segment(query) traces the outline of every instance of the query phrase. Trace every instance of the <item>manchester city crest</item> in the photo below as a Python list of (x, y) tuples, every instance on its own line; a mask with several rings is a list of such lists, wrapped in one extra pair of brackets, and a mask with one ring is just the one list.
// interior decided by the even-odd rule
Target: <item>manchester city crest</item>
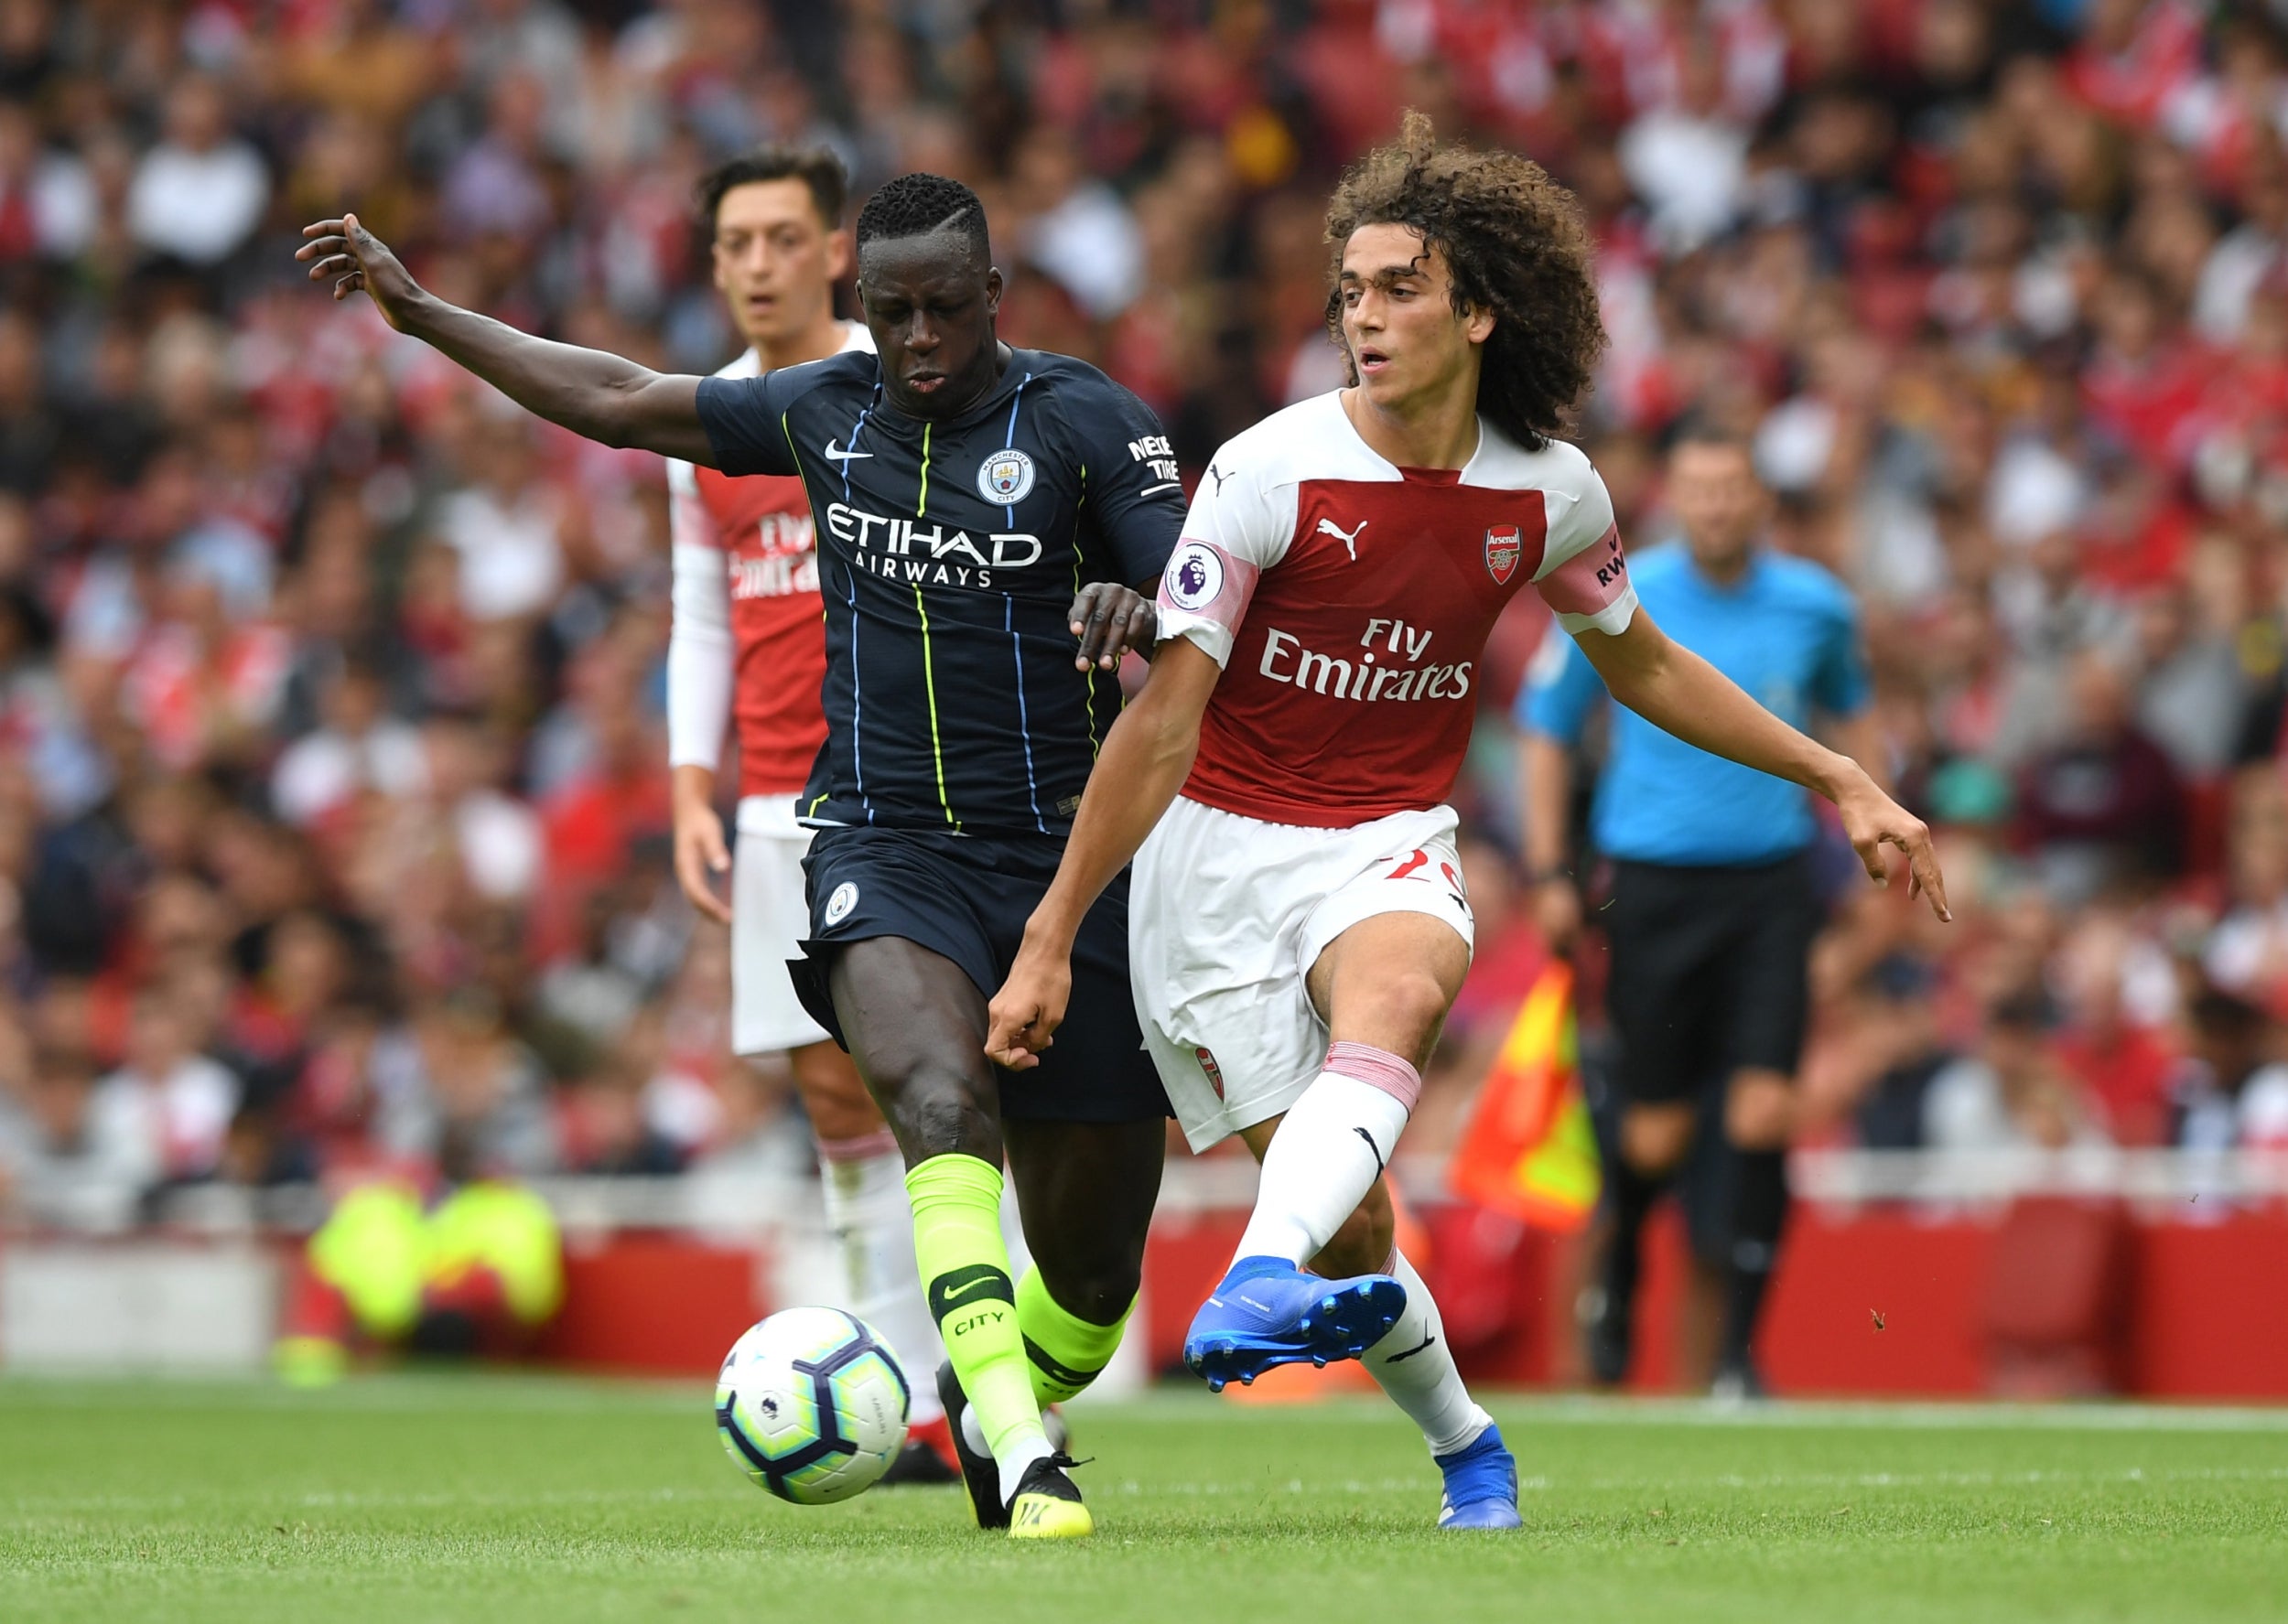
[(1029, 455), (1012, 446), (993, 453), (980, 466), (977, 482), (979, 492), (986, 500), (999, 505), (1012, 505), (1023, 500), (1032, 489), (1034, 482), (1034, 463)]

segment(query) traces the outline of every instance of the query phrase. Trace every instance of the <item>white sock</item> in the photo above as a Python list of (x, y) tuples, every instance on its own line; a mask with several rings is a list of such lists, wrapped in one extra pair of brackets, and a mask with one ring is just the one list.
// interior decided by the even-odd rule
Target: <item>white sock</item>
[[(1043, 1435), (1038, 1442), (1029, 1436), (1020, 1441), (1009, 1456), (995, 1457), (1005, 1503), (1013, 1500), (1023, 1474), (1036, 1459), (1046, 1458), (1063, 1450), (1061, 1438), (1048, 1436), (1048, 1424), (1045, 1416)], [(992, 1454), (974, 1405), (964, 1409), (960, 1429), (965, 1446), (976, 1454)]]
[[(995, 1457), (1004, 1504), (1010, 1504), (1018, 1494), (1024, 1474), (1036, 1460), (1050, 1458), (1055, 1452), (1042, 1435), (1031, 1435), (1013, 1445), (1009, 1453)], [(973, 1407), (967, 1414), (974, 1417)]]
[(1387, 1271), (1407, 1287), (1407, 1307), (1389, 1332), (1365, 1353), (1362, 1361), (1393, 1402), (1421, 1428), (1432, 1456), (1451, 1455), (1474, 1442), (1492, 1423), (1490, 1415), (1472, 1399), (1459, 1373), (1435, 1301), (1411, 1263), (1395, 1249)]
[(825, 1212), (841, 1254), (847, 1296), (844, 1306), (885, 1337), (906, 1374), (911, 1391), (910, 1423), (923, 1425), (943, 1415), (934, 1376), (944, 1351), (919, 1281), (903, 1158), (886, 1130), (863, 1139), (819, 1144)]
[(979, 1455), (988, 1455), (992, 1452), (975, 1406), (966, 1406), (962, 1413), (961, 1430), (964, 1444), (973, 1452)]
[(1257, 1203), (1235, 1256), (1279, 1255), (1300, 1267), (1317, 1253), (1368, 1193), (1394, 1150), (1420, 1088), (1419, 1073), (1400, 1057), (1363, 1044), (1338, 1042), (1331, 1048), (1325, 1070), (1307, 1088), (1279, 1124), (1264, 1157)]

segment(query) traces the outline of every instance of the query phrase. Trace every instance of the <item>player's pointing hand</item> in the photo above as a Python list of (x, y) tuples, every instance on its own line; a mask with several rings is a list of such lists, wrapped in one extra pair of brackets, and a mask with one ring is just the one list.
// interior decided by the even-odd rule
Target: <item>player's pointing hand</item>
[(1878, 884), (1888, 884), (1889, 873), (1883, 847), (1895, 845), (1906, 855), (1911, 874), (1910, 895), (1924, 894), (1935, 914), (1943, 921), (1952, 919), (1946, 898), (1943, 877), (1927, 825), (1905, 811), (1883, 791), (1863, 770), (1857, 770), (1834, 799), (1847, 835), (1870, 876)]
[(392, 328), (403, 330), (402, 311), (421, 291), (394, 254), (351, 214), (318, 221), (303, 228), (307, 242), (297, 253), (296, 259), (309, 264), (308, 278), (316, 283), (333, 279), (333, 297), (339, 301), (362, 289), (368, 293)]
[(1076, 653), (1076, 668), (1111, 670), (1117, 667), (1124, 651), (1130, 650), (1149, 655), (1157, 637), (1157, 610), (1152, 598), (1119, 583), (1094, 583), (1080, 588), (1068, 617), (1070, 628), (1081, 643)]
[(1016, 1071), (1038, 1066), (1041, 1054), (1053, 1042), (1053, 1034), (1064, 1018), (1072, 986), (1069, 948), (1060, 951), (1040, 946), (1029, 938), (1019, 952), (1001, 988), (991, 1000), (986, 1053), (995, 1062)]

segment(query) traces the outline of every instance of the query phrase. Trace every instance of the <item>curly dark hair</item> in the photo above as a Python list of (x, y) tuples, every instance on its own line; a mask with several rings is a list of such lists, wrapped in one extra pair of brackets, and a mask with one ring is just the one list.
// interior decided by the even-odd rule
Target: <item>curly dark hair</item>
[(862, 208), (856, 224), (856, 242), (862, 248), (872, 241), (927, 234), (943, 228), (955, 228), (968, 240), (980, 258), (989, 263), (990, 255), (986, 212), (977, 194), (961, 182), (934, 174), (915, 172), (895, 177), (878, 188)]
[[(1329, 205), (1325, 232), (1334, 254), (1325, 320), (1337, 343), (1344, 345), (1340, 259), (1350, 236), (1363, 226), (1392, 222), (1413, 229), (1446, 256), (1456, 309), (1488, 308), (1496, 319), (1484, 359), (1477, 410), (1504, 434), (1531, 451), (1564, 429), (1606, 343), (1592, 274), (1591, 237), (1573, 196), (1534, 162), (1516, 154), (1438, 145), (1430, 118), (1409, 110), (1397, 142), (1367, 152), (1344, 174)], [(1350, 382), (1357, 383), (1355, 361), (1350, 360)]]

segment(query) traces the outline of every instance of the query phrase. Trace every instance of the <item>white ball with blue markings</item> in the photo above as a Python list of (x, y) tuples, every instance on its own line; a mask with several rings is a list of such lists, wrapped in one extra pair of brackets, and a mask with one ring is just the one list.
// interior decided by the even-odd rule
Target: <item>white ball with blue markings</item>
[(895, 1459), (906, 1440), (912, 1387), (886, 1340), (864, 1322), (839, 1309), (807, 1306), (775, 1313), (744, 1332), (724, 1361), (716, 1392), (715, 1414), (718, 1434), (730, 1458), (750, 1479), (782, 1500), (804, 1505), (831, 1504), (852, 1498), (875, 1483)]

